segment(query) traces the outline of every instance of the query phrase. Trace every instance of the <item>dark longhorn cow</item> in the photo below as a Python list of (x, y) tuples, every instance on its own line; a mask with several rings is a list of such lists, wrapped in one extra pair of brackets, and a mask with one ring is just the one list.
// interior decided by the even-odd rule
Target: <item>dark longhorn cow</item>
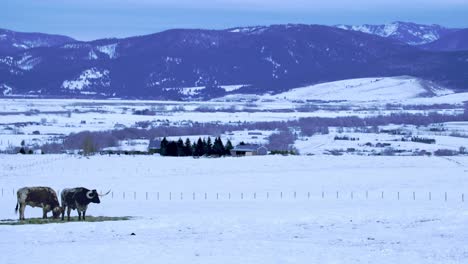
[(78, 211), (78, 220), (81, 220), (81, 216), (83, 216), (83, 220), (85, 220), (86, 211), (89, 204), (91, 203), (95, 203), (99, 204), (100, 202), (99, 196), (107, 195), (110, 191), (104, 195), (98, 194), (96, 190), (90, 190), (86, 188), (82, 187), (63, 189), (61, 193), (62, 213), (62, 220), (64, 220), (65, 210), (67, 208), (67, 220), (70, 221), (70, 213), (72, 209)]
[(19, 208), (20, 214), (20, 220), (25, 220), (24, 213), (25, 207), (28, 205), (32, 207), (42, 207), (43, 211), (43, 218), (46, 219), (48, 211), (52, 211), (53, 218), (59, 218), (60, 214), (62, 210), (58, 201), (56, 192), (52, 188), (46, 187), (23, 187), (17, 191), (17, 204), (15, 210), (16, 214)]

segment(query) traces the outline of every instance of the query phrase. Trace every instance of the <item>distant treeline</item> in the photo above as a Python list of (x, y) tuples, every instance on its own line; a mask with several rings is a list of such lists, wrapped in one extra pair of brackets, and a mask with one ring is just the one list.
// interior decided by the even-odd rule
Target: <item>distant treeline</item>
[(127, 128), (115, 130), (94, 132), (86, 131), (71, 134), (63, 139), (63, 144), (57, 143), (46, 144), (41, 149), (46, 153), (58, 153), (68, 150), (87, 149), (91, 152), (95, 152), (107, 147), (113, 147), (117, 146), (120, 140), (134, 139), (152, 139), (170, 136), (211, 135), (220, 135), (227, 132), (243, 130), (255, 130), (278, 131), (281, 133), (270, 136), (270, 150), (290, 150), (290, 145), (293, 140), (294, 134), (290, 132), (291, 130), (297, 131), (303, 136), (311, 136), (315, 134), (329, 134), (329, 127), (354, 127), (358, 128), (382, 126), (392, 124), (404, 124), (420, 126), (425, 126), (430, 124), (437, 123), (460, 121), (468, 121), (468, 115), (466, 109), (464, 114), (454, 115), (446, 115), (435, 113), (429, 113), (429, 115), (404, 113), (362, 118), (355, 116), (327, 118), (321, 117), (313, 117), (301, 118), (297, 120), (285, 121), (263, 122), (215, 123), (205, 123), (191, 122), (183, 126), (160, 125), (160, 126), (151, 127), (147, 124), (148, 128)]

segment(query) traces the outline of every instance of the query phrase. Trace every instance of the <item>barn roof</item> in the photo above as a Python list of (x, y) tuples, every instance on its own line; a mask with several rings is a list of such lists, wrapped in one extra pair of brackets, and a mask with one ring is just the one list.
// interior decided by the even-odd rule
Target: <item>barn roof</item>
[(256, 151), (263, 146), (256, 144), (246, 144), (244, 145), (238, 145), (232, 150), (235, 151)]

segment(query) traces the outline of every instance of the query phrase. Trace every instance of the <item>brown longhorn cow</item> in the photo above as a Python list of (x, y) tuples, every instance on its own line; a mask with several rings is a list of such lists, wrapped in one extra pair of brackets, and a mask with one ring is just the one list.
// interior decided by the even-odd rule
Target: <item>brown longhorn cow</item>
[(20, 220), (25, 220), (24, 213), (25, 207), (28, 205), (32, 207), (41, 207), (43, 210), (43, 218), (46, 219), (48, 212), (52, 211), (53, 218), (58, 218), (62, 212), (62, 210), (58, 201), (56, 192), (52, 188), (46, 187), (23, 187), (17, 191), (17, 204), (15, 210), (16, 214), (19, 208), (20, 214)]

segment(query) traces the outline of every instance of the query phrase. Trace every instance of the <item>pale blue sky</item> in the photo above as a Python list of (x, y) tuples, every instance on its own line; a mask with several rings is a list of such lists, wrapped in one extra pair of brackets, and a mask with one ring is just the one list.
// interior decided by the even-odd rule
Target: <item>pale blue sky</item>
[(122, 37), (152, 33), (174, 28), (194, 28), (217, 29), (239, 26), (295, 23), (331, 25), (336, 24), (380, 24), (395, 21), (407, 21), (426, 24), (439, 24), (449, 27), (468, 27), (468, 0), (460, 0), (328, 0), (324, 1), (300, 0), (202, 0), (195, 1), (183, 0), (67, 0), (0, 0), (0, 27), (19, 31), (63, 34), (82, 40), (88, 40), (109, 37)]

